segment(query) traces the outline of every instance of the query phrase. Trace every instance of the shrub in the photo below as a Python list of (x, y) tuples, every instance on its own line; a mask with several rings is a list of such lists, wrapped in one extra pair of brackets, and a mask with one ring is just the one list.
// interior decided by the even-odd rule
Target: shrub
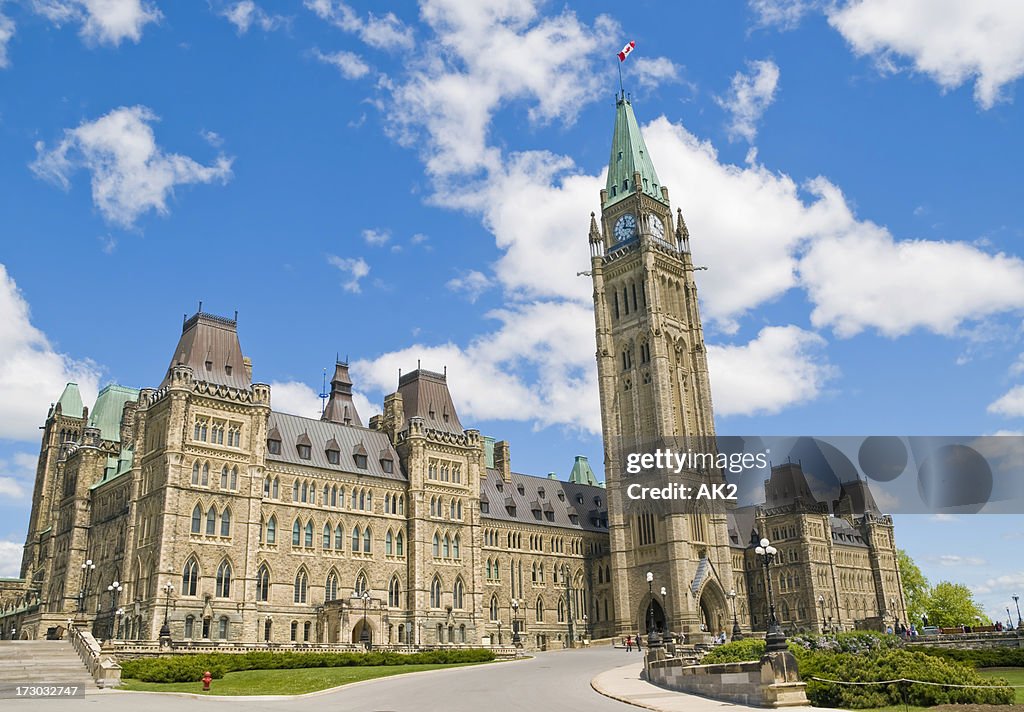
[(978, 668), (993, 667), (1024, 667), (1024, 648), (1006, 648), (966, 649), (914, 646), (914, 649), (933, 656), (967, 664)]
[(738, 662), (753, 661), (759, 660), (764, 654), (766, 649), (765, 640), (758, 638), (747, 638), (726, 643), (715, 648), (705, 655), (701, 660), (701, 664), (712, 664)]
[(123, 677), (150, 682), (183, 682), (200, 680), (204, 672), (209, 670), (214, 678), (221, 678), (225, 673), (234, 671), (328, 667), (408, 665), (417, 664), (452, 664), (494, 661), (494, 652), (484, 649), (454, 649), (427, 651), (409, 654), (386, 652), (353, 653), (313, 652), (308, 653), (288, 652), (254, 651), (238, 654), (210, 653), (146, 659), (134, 659), (121, 662)]
[[(913, 706), (932, 706), (942, 704), (1012, 704), (1015, 693), (1005, 680), (983, 679), (972, 669), (952, 661), (901, 649), (877, 649), (867, 653), (836, 653), (825, 650), (805, 651), (799, 658), (800, 673), (807, 685), (807, 696), (813, 706), (858, 709), (906, 703)], [(810, 679), (814, 677), (847, 682), (873, 682), (905, 678), (927, 682), (961, 685), (976, 685), (980, 687), (945, 687), (938, 685), (899, 683), (884, 685), (841, 685)]]
[[(863, 653), (875, 650), (892, 649), (901, 646), (902, 642), (897, 636), (869, 631), (849, 631), (825, 635), (798, 635), (788, 638), (789, 649), (799, 660), (807, 651), (829, 651), (837, 653)], [(766, 649), (764, 640), (759, 638), (749, 638), (727, 643), (713, 649), (701, 660), (701, 664), (709, 664), (758, 660), (764, 654)]]

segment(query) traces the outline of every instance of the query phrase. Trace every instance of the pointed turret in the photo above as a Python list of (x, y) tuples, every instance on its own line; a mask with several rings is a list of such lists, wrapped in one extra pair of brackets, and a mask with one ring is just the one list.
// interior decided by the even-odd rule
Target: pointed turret
[(607, 208), (627, 196), (639, 191), (667, 204), (659, 179), (641, 133), (630, 101), (624, 97), (619, 97), (617, 104), (617, 111), (605, 193), (602, 208)]
[(63, 415), (76, 418), (82, 418), (84, 406), (77, 383), (72, 382), (68, 382), (65, 387), (58, 401)]
[(170, 384), (172, 368), (179, 365), (191, 367), (194, 380), (246, 390), (252, 389), (250, 372), (241, 350), (237, 332), (237, 320), (199, 311), (184, 322), (181, 336), (161, 387)]
[(574, 464), (569, 478), (569, 482), (579, 484), (594, 486), (598, 486), (597, 479), (592, 469), (586, 456), (576, 456)]
[(352, 383), (349, 373), (348, 363), (338, 360), (336, 364), (335, 371), (331, 381), (331, 389), (330, 396), (322, 416), (322, 420), (348, 425), (362, 426), (352, 396)]

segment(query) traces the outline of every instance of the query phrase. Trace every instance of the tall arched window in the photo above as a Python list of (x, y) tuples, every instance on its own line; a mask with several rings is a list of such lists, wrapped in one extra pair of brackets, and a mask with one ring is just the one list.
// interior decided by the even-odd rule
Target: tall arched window
[(535, 606), (535, 619), (537, 623), (543, 622), (544, 610), (544, 604), (542, 598), (538, 596)]
[(313, 546), (313, 532), (314, 532), (312, 520), (308, 520), (305, 526), (304, 531), (304, 543), (305, 547), (310, 548)]
[(450, 558), (450, 548), (451, 544), (449, 535), (445, 534), (442, 544), (442, 558)]
[(404, 496), (400, 494), (399, 499), (398, 514), (403, 516), (404, 512)]
[(432, 582), (430, 590), (430, 608), (440, 608), (441, 604), (442, 596), (441, 581), (439, 577), (435, 576)]
[(460, 551), (460, 535), (456, 534), (453, 540), (452, 557), (457, 560), (461, 558)]
[(198, 461), (194, 461), (192, 469), (192, 479), (191, 481), (193, 485), (199, 485), (200, 471), (200, 464)]
[(216, 534), (216, 526), (217, 514), (215, 506), (212, 505), (207, 512), (206, 521), (206, 534), (211, 536)]
[(292, 535), (292, 546), (296, 547), (300, 546), (301, 542), (301, 524), (298, 518), (293, 522)]
[(256, 583), (256, 593), (258, 601), (266, 602), (269, 598), (270, 578), (269, 568), (266, 563), (262, 563), (257, 572)]
[(491, 599), (489, 609), (490, 620), (494, 621), (498, 620), (498, 600), (495, 594)]
[(278, 477), (275, 477), (272, 484), (272, 497), (275, 499), (279, 498), (279, 486), (280, 482)]
[(191, 615), (185, 617), (184, 636), (187, 639), (192, 639), (194, 636), (194, 627), (195, 617)]
[(236, 466), (233, 466), (231, 470), (230, 479), (230, 490), (236, 490), (237, 488), (238, 470)]
[(225, 537), (230, 536), (231, 524), (231, 513), (229, 508), (225, 508), (221, 515), (220, 536)]
[(299, 501), (300, 484), (297, 479), (293, 481), (293, 486), (292, 499), (294, 503)]
[(388, 605), (391, 607), (400, 607), (401, 605), (400, 598), (401, 600), (401, 589), (400, 582), (397, 576), (393, 576), (389, 585), (388, 592)]
[(393, 532), (389, 529), (386, 534), (385, 541), (385, 554), (391, 556), (389, 555), (393, 555)]
[(325, 523), (323, 528), (322, 539), (322, 548), (325, 550), (329, 550), (331, 547), (331, 537), (332, 531), (331, 527), (329, 523)]
[(334, 535), (334, 548), (340, 552), (342, 551), (344, 543), (344, 534), (342, 525), (339, 521), (335, 528)]
[(353, 553), (358, 553), (360, 549), (361, 532), (358, 525), (353, 527), (352, 534), (351, 544), (351, 548)]
[(296, 575), (294, 583), (293, 599), (294, 603), (307, 603), (307, 597), (308, 577), (304, 569), (300, 568)]
[(199, 570), (198, 563), (195, 557), (190, 557), (184, 566), (182, 579), (181, 594), (189, 596), (195, 596), (197, 591), (199, 575)]
[(396, 556), (404, 556), (404, 537), (403, 532), (399, 530), (396, 536), (396, 543), (395, 548)]
[(218, 568), (216, 578), (216, 597), (226, 598), (230, 597), (231, 579), (232, 571), (230, 563), (225, 559)]
[(439, 534), (435, 532), (433, 536), (432, 543), (432, 554), (435, 558), (440, 556), (440, 539)]
[(464, 585), (461, 578), (456, 578), (456, 579), (453, 589), (453, 608), (459, 610), (464, 609)]
[(332, 570), (327, 577), (325, 587), (325, 601), (331, 601), (337, 599), (338, 587), (338, 575)]
[(565, 613), (564, 600), (561, 598), (559, 598), (557, 608), (557, 621), (560, 623), (565, 622)]
[(370, 553), (372, 546), (372, 535), (371, 530), (368, 526), (363, 532), (363, 553)]
[(209, 471), (210, 467), (208, 462), (203, 464), (201, 482), (201, 486), (208, 486), (209, 482)]
[(267, 533), (266, 540), (268, 544), (276, 544), (276, 515), (271, 515), (271, 516), (267, 523)]
[(227, 464), (223, 464), (220, 476), (220, 489), (228, 489), (229, 479), (229, 469)]
[(263, 493), (264, 497), (269, 497), (271, 490), (271, 478), (268, 476), (266, 476), (263, 483)]
[(191, 523), (191, 532), (197, 534), (201, 533), (202, 507), (197, 503), (193, 509)]
[(354, 591), (357, 596), (361, 596), (365, 592), (369, 591), (368, 581), (364, 572), (360, 572), (357, 576), (355, 584)]

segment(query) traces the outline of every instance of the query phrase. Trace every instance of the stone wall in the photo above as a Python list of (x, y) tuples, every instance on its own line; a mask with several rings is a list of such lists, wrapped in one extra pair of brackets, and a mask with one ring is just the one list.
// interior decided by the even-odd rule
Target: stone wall
[(646, 667), (647, 680), (655, 684), (666, 688), (739, 704), (771, 708), (808, 705), (804, 683), (800, 681), (795, 660), (789, 652), (768, 653), (758, 661), (709, 665), (687, 665), (685, 660), (680, 658), (652, 659), (649, 652)]
[(1024, 648), (1024, 631), (1008, 631), (1006, 632), (951, 634), (920, 636), (908, 642), (908, 646), (920, 646), (946, 648), (975, 649)]

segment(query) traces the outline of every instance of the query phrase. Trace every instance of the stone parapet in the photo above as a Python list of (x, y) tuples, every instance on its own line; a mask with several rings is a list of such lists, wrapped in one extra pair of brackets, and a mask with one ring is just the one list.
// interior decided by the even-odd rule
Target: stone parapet
[(660, 651), (652, 651), (647, 657), (646, 676), (649, 682), (672, 690), (696, 694), (718, 700), (753, 706), (775, 708), (808, 705), (804, 684), (799, 678), (795, 660), (790, 652), (770, 653), (755, 661), (709, 665), (688, 665), (685, 659), (663, 657)]

